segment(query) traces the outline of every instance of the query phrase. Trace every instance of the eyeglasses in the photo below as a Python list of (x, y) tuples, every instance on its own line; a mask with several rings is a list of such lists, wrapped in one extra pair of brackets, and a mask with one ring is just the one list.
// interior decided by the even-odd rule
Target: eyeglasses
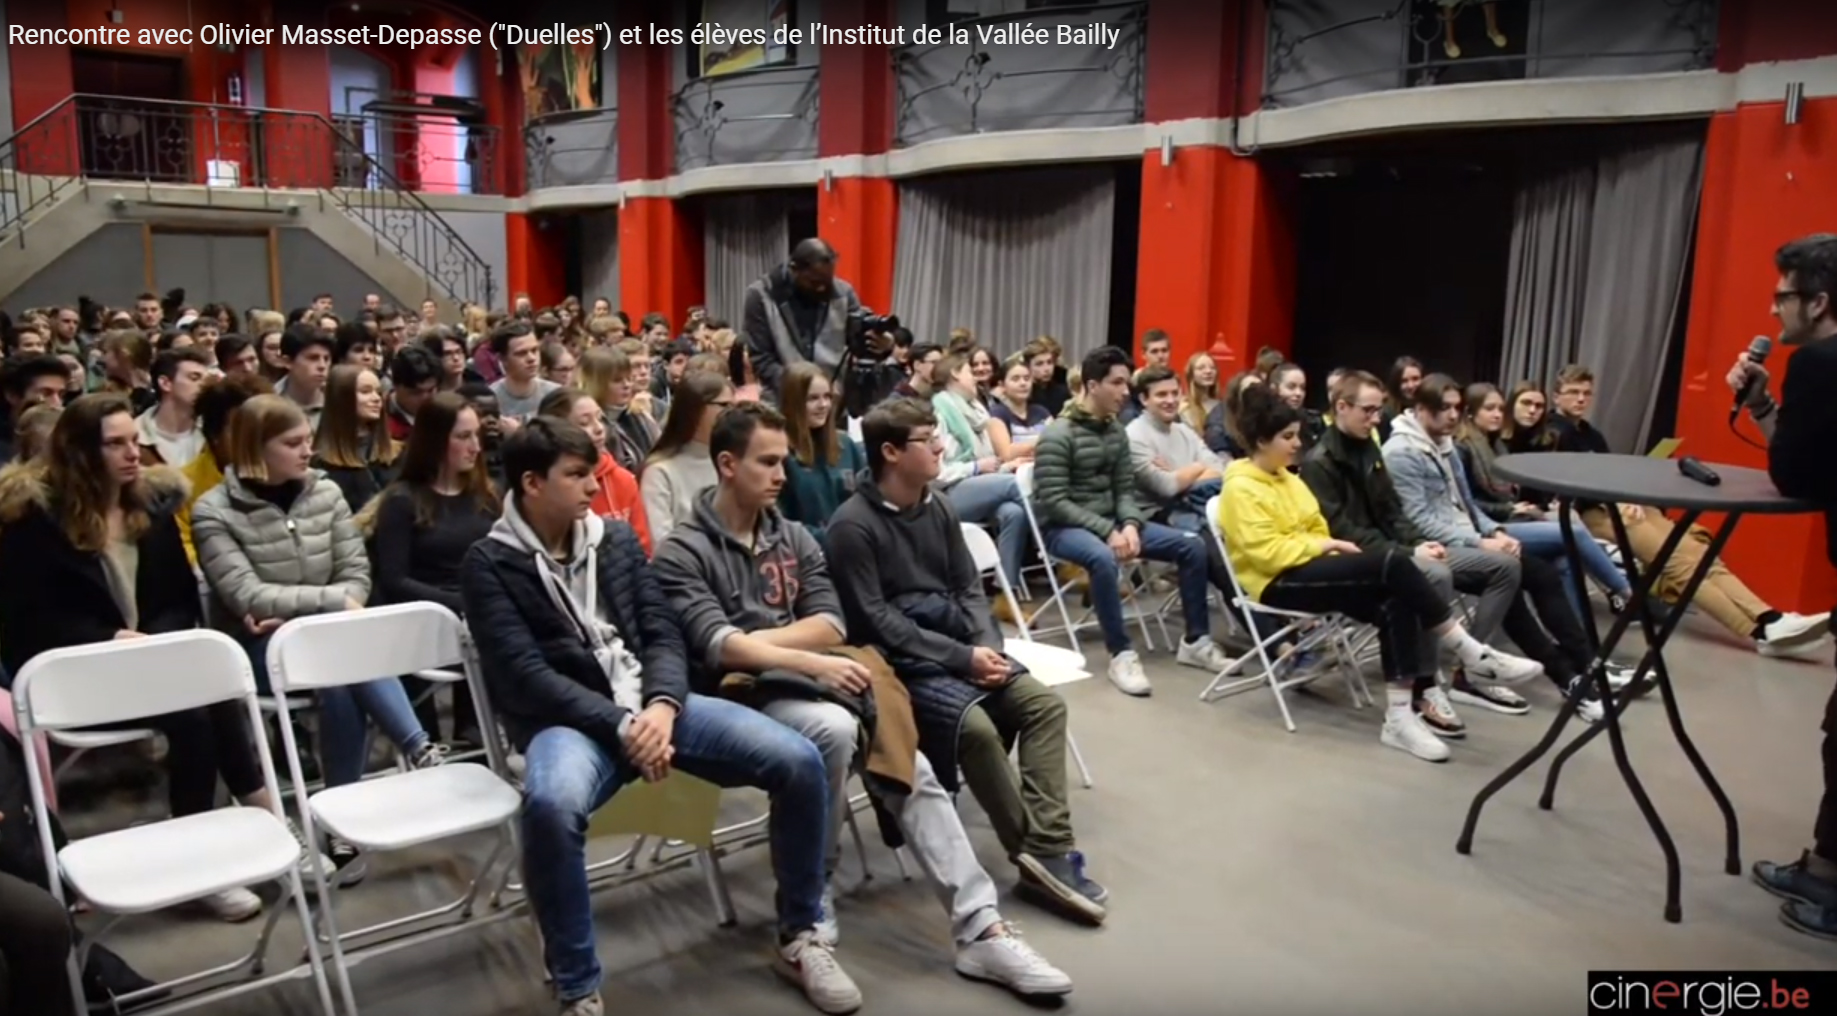
[(936, 433), (924, 436), (914, 436), (909, 438), (906, 443), (923, 445), (934, 451), (941, 450), (944, 445), (942, 436)]
[(1374, 416), (1378, 415), (1383, 411), (1384, 407), (1382, 403), (1377, 404), (1359, 405), (1350, 406), (1352, 410), (1367, 416)]
[(1786, 302), (1793, 299), (1805, 300), (1810, 298), (1813, 294), (1797, 289), (1776, 290), (1772, 296), (1772, 306), (1777, 310), (1783, 307)]
[(720, 400), (713, 400), (708, 405), (719, 408), (727, 408), (733, 405), (733, 399), (724, 399)]

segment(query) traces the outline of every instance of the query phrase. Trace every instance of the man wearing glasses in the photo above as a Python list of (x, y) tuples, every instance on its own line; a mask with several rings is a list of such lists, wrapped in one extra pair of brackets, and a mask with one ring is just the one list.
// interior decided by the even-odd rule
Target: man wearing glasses
[[(1785, 244), (1775, 254), (1778, 275), (1771, 311), (1780, 322), (1780, 343), (1795, 350), (1777, 403), (1768, 390), (1769, 372), (1743, 355), (1729, 372), (1727, 382), (1736, 393), (1747, 392), (1746, 407), (1768, 441), (1769, 473), (1781, 493), (1818, 502), (1825, 510), (1829, 559), (1837, 565), (1837, 474), (1830, 451), (1837, 443), (1837, 264), (1837, 234), (1816, 234)], [(1828, 939), (1837, 938), (1837, 694), (1835, 690), (1826, 708), (1822, 754), (1825, 787), (1814, 829), (1814, 845), (1792, 864), (1757, 862), (1752, 873), (1759, 884), (1784, 900), (1781, 919), (1796, 930)]]

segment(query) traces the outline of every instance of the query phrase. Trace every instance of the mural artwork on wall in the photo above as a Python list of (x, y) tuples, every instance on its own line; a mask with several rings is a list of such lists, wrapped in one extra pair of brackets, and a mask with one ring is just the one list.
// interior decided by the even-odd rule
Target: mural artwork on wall
[(705, 40), (693, 55), (691, 69), (694, 77), (713, 77), (742, 71), (791, 63), (795, 60), (794, 46), (772, 42), (776, 33), (793, 25), (794, 0), (701, 0), (698, 24), (708, 26), (718, 25), (724, 34), (743, 31), (752, 39), (762, 32), (766, 43)]
[(1525, 77), (1526, 37), (1529, 31), (1528, 0), (1411, 0), (1412, 40), (1410, 62), (1414, 68), (1411, 84), (1438, 84), (1515, 79)]
[(531, 44), (520, 47), (518, 58), (523, 88), (526, 121), (548, 114), (591, 111), (601, 108), (602, 96), (599, 47), (593, 43), (571, 45)]

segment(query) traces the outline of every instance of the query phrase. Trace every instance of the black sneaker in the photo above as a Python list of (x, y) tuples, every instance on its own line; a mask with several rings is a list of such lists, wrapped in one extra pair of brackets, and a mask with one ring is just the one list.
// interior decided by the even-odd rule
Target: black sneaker
[(1779, 864), (1763, 860), (1755, 862), (1750, 872), (1754, 882), (1770, 893), (1783, 899), (1804, 902), (1828, 908), (1837, 908), (1837, 883), (1810, 873), (1808, 869), (1808, 856), (1803, 852), (1800, 859), (1788, 864)]
[(1055, 857), (1039, 857), (1023, 853), (1015, 860), (1021, 877), (1016, 894), (1069, 919), (1091, 925), (1101, 925), (1108, 914), (1101, 902), (1080, 890), (1080, 883), (1088, 884), (1101, 893), (1105, 891), (1082, 877), (1082, 864), (1074, 865), (1068, 854)]
[(1496, 684), (1477, 685), (1469, 681), (1463, 671), (1455, 670), (1448, 693), (1451, 702), (1468, 705), (1507, 715), (1520, 716), (1528, 713), (1531, 707), (1525, 698), (1508, 688)]
[(1600, 700), (1596, 684), (1586, 675), (1578, 675), (1570, 681), (1566, 689), (1566, 694), (1569, 699), (1577, 703), (1576, 715), (1585, 721), (1592, 724), (1601, 722), (1604, 716), (1603, 704)]
[(329, 836), (328, 841), (328, 855), (337, 869), (337, 882), (340, 887), (351, 887), (361, 883), (367, 873), (367, 865), (363, 856), (355, 846), (337, 836)]

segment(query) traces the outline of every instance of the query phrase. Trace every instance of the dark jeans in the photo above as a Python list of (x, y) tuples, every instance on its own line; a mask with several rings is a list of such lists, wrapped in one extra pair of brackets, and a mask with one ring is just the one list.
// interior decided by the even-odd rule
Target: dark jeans
[(166, 767), (170, 810), (174, 818), (207, 812), (215, 807), (217, 782), (220, 776), (238, 801), (262, 789), (264, 783), (244, 708), (240, 702), (220, 702), (207, 706), (135, 721), (123, 726), (157, 729), (167, 740)]
[(1817, 817), (1814, 834), (1814, 853), (1826, 860), (1837, 862), (1837, 687), (1827, 703), (1823, 725), (1822, 762), (1824, 789)]
[(1451, 609), (1409, 555), (1389, 550), (1382, 552), (1323, 556), (1278, 575), (1263, 591), (1258, 601), (1274, 608), (1315, 613), (1337, 613), (1378, 627), (1384, 675), (1389, 682), (1406, 682), (1436, 675), (1439, 661), (1431, 655), (1425, 658), (1423, 633), (1449, 621)]
[[(1121, 598), (1120, 583), (1121, 569), (1108, 543), (1085, 528), (1064, 527), (1047, 529), (1043, 535), (1052, 558), (1082, 567), (1088, 575), (1091, 601), (1111, 657), (1133, 649)], [(1210, 620), (1207, 590), (1209, 580), (1205, 543), (1198, 534), (1151, 522), (1140, 529), (1141, 559), (1176, 564), (1187, 642), (1210, 636)]]
[(1573, 581), (1556, 565), (1541, 557), (1526, 555), (1521, 560), (1521, 595), (1515, 598), (1503, 621), (1502, 629), (1526, 656), (1543, 665), (1547, 676), (1561, 687), (1567, 687), (1572, 678), (1589, 670), (1594, 658), (1586, 632), (1573, 604)]
[(69, 920), (53, 896), (34, 884), (0, 871), (0, 1016), (67, 1016), (71, 1011), (67, 962), (73, 944)]

